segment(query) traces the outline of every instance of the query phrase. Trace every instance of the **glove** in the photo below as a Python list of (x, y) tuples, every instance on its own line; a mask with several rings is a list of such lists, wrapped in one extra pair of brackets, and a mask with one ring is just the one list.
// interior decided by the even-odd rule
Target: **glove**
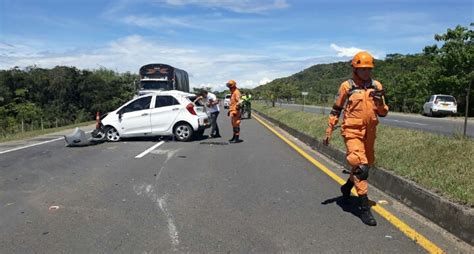
[(323, 145), (329, 146), (327, 145), (329, 145), (329, 142), (331, 138), (333, 130), (333, 128), (329, 127), (326, 130), (326, 135), (324, 139), (323, 140)]
[(370, 96), (374, 98), (373, 99), (376, 105), (379, 106), (380, 106), (384, 104), (384, 100), (383, 98), (385, 94), (385, 92), (382, 88), (382, 90), (379, 90), (370, 92)]
[(323, 145), (328, 146), (329, 144), (329, 142), (331, 138), (330, 136), (326, 136), (323, 140)]

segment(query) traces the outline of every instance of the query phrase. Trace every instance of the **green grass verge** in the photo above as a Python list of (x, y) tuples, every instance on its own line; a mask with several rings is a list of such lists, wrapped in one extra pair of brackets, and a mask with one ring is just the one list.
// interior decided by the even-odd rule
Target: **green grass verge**
[[(413, 181), (458, 203), (474, 207), (474, 141), (470, 139), (456, 138), (383, 125), (379, 125), (377, 131), (377, 137), (375, 149), (376, 161), (376, 166), (389, 170), (400, 176)], [(325, 134), (328, 116), (304, 112), (295, 111), (278, 107), (273, 108), (264, 104), (254, 103), (251, 107), (270, 116), (275, 119), (316, 139), (322, 140)], [(345, 146), (338, 128), (334, 133), (331, 142), (331, 146), (344, 150)]]
[(78, 127), (90, 125), (95, 123), (95, 121), (88, 121), (90, 122), (86, 122), (75, 124), (69, 125), (56, 128), (51, 128), (42, 130), (28, 131), (28, 132), (12, 134), (7, 136), (0, 136), (0, 142), (4, 142), (9, 141), (26, 139), (30, 138), (47, 134), (56, 132), (73, 128)]

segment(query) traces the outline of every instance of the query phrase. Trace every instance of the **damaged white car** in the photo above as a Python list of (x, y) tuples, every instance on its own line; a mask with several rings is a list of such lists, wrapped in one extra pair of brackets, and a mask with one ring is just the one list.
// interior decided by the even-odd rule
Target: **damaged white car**
[(174, 136), (179, 141), (188, 141), (197, 136), (202, 135), (205, 129), (209, 127), (209, 123), (208, 116), (202, 105), (194, 104), (193, 99), (197, 97), (194, 94), (174, 90), (170, 91), (164, 91), (147, 94), (134, 99), (126, 103), (117, 109), (101, 117), (100, 126), (104, 131), (106, 140), (114, 142), (126, 137), (163, 136)]

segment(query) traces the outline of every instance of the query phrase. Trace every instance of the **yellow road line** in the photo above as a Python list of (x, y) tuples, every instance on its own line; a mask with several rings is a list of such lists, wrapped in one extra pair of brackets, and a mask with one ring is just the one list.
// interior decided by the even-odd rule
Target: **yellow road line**
[[(394, 215), (379, 205), (373, 206), (373, 210), (392, 224), (402, 232), (408, 237), (413, 240), (421, 246), (430, 253), (444, 253), (444, 251), (408, 225), (399, 219)], [(322, 171), (325, 173), (339, 184), (342, 185), (346, 182), (344, 180), (315, 159), (294, 143), (283, 136), (257, 116), (253, 117), (261, 124), (267, 128), (301, 155)], [(354, 190), (351, 192), (355, 194)]]

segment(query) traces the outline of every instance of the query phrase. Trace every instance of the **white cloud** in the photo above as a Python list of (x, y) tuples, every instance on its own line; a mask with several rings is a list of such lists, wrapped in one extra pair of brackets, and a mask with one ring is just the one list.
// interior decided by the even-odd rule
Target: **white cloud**
[(190, 76), (191, 87), (210, 87), (214, 90), (224, 90), (226, 81), (234, 78), (242, 88), (252, 88), (267, 83), (276, 78), (288, 76), (316, 64), (346, 60), (345, 57), (327, 55), (319, 57), (314, 56), (300, 57), (275, 55), (273, 50), (266, 51), (253, 48), (250, 52), (232, 48), (221, 48), (201, 47), (193, 45), (177, 45), (173, 43), (168, 43), (152, 38), (135, 35), (131, 35), (110, 42), (96, 48), (85, 50), (67, 50), (59, 51), (19, 42), (11, 43), (0, 43), (0, 69), (7, 69), (16, 66), (24, 67), (34, 65), (44, 68), (50, 68), (58, 65), (73, 66), (83, 69), (96, 69), (100, 67), (104, 67), (121, 72), (129, 71), (136, 74), (141, 66), (148, 63), (165, 63), (186, 70)]
[(198, 28), (187, 20), (183, 18), (162, 16), (158, 17), (138, 16), (130, 15), (123, 18), (122, 20), (125, 24), (138, 26), (152, 29), (173, 26), (173, 27)]
[(272, 81), (273, 80), (266, 77), (263, 77), (258, 83), (258, 85), (264, 85)]
[(330, 46), (331, 48), (337, 52), (337, 56), (342, 57), (351, 57), (355, 55), (357, 53), (364, 50), (358, 48), (352, 47), (346, 48), (348, 47), (342, 47), (332, 43)]
[(157, 2), (163, 2), (167, 4), (175, 6), (192, 5), (197, 5), (206, 7), (211, 8), (217, 8), (224, 9), (239, 13), (260, 13), (272, 10), (279, 9), (284, 9), (289, 7), (289, 4), (284, 0), (160, 0)]

